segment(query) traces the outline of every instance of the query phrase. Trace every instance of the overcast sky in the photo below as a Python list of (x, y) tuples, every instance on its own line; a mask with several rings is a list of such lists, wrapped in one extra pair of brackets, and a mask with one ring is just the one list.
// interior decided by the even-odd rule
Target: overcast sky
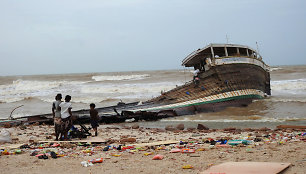
[(48, 0), (0, 0), (0, 75), (47, 74), (98, 72), (176, 69), (181, 68), (181, 60), (195, 49), (201, 48), (210, 43), (226, 43), (226, 34), (230, 43), (244, 44), (256, 49), (256, 40), (258, 44), (260, 53), (263, 57), (265, 62), (270, 65), (285, 65), (306, 64), (306, 0), (300, 0), (154, 0)]

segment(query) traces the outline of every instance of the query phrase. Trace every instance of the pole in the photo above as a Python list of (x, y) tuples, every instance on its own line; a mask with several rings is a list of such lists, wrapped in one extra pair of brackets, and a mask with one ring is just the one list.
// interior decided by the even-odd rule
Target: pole
[(12, 114), (16, 109), (21, 107), (25, 105), (21, 105), (13, 109), (11, 113), (10, 114), (9, 118), (10, 120), (14, 120), (14, 117), (13, 119)]

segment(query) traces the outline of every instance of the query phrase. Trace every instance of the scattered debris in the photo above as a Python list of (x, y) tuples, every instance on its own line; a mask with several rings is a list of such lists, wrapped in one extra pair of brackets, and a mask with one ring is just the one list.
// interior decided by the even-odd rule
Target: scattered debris
[(152, 159), (153, 160), (162, 160), (164, 157), (163, 156), (158, 154), (159, 155), (155, 155)]
[(0, 143), (8, 143), (12, 142), (11, 135), (9, 131), (5, 129), (2, 129), (0, 133)]

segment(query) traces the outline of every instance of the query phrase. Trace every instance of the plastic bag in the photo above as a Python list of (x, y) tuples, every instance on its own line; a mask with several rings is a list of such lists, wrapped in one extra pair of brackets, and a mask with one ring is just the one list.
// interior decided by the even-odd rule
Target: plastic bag
[(0, 143), (4, 143), (8, 142), (11, 143), (12, 141), (11, 137), (10, 132), (5, 129), (2, 129), (0, 133)]

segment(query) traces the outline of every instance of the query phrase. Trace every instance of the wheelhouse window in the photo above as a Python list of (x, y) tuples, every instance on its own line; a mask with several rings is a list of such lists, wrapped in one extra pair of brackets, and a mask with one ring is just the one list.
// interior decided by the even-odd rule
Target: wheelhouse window
[(238, 51), (237, 53), (237, 48), (235, 47), (225, 47), (227, 48), (228, 56), (240, 56), (239, 53)]
[(215, 58), (222, 57), (226, 56), (224, 47), (213, 47), (214, 54)]
[(240, 55), (246, 57), (248, 56), (247, 49), (248, 48), (239, 48)]
[(247, 49), (248, 53), (248, 55), (249, 57), (253, 57), (253, 51), (249, 49)]

